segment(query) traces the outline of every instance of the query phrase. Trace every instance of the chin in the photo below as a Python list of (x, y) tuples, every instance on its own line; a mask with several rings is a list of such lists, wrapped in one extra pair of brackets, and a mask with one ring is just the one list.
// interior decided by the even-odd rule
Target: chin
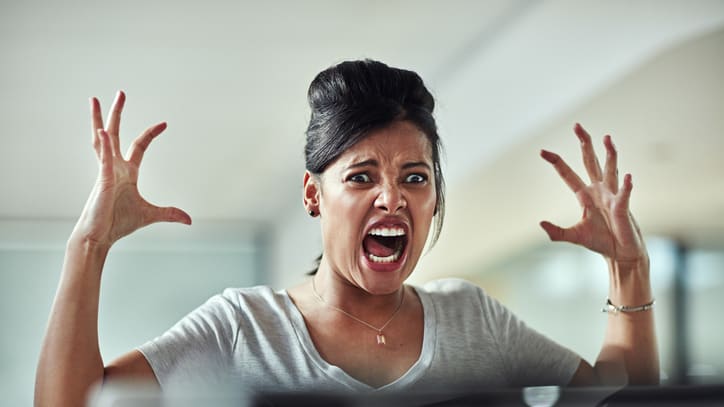
[(415, 265), (410, 262), (410, 256), (406, 253), (398, 261), (385, 263), (376, 262), (363, 255), (360, 262), (362, 263), (360, 268), (362, 276), (362, 281), (364, 289), (370, 293), (380, 295), (391, 294), (400, 289), (411, 274)]

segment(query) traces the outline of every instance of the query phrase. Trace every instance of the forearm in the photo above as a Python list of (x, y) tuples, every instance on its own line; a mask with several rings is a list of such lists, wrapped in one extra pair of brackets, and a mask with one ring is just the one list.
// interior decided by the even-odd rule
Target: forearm
[[(609, 313), (605, 337), (601, 352), (594, 367), (598, 376), (605, 381), (626, 381), (630, 384), (659, 384), (659, 366), (657, 342), (655, 334), (653, 310), (646, 311)], [(609, 261), (610, 280), (609, 297), (614, 305), (636, 306), (649, 303), (653, 298), (650, 282), (648, 257), (644, 258), (637, 262), (619, 263)]]
[(62, 273), (42, 346), (36, 375), (35, 398), (35, 406), (84, 405), (88, 390), (94, 384), (103, 378), (104, 367), (99, 348), (97, 326), (101, 273), (108, 249), (87, 241), (71, 238), (68, 243)]

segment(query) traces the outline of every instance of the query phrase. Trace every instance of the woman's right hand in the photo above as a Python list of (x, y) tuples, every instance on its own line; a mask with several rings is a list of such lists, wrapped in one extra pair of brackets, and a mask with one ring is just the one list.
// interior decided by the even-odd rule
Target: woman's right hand
[(91, 194), (75, 227), (72, 237), (88, 243), (93, 243), (108, 248), (119, 239), (147, 225), (157, 222), (175, 222), (191, 225), (191, 218), (186, 212), (174, 207), (159, 207), (149, 203), (140, 194), (137, 187), (139, 169), (144, 153), (153, 139), (166, 129), (166, 123), (162, 122), (150, 127), (134, 140), (125, 157), (120, 153), (119, 133), (120, 119), (126, 95), (120, 90), (114, 101), (106, 126), (104, 127), (99, 101), (95, 97), (90, 99), (92, 122), (92, 136), (93, 144), (99, 164), (99, 174)]

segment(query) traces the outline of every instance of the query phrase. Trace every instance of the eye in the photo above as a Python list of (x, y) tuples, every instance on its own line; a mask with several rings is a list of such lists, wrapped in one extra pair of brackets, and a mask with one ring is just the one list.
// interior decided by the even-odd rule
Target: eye
[(422, 174), (421, 174), (416, 173), (408, 175), (405, 179), (406, 184), (407, 183), (411, 183), (416, 184), (423, 183), (427, 181), (427, 176)]
[(348, 177), (347, 180), (354, 183), (358, 183), (362, 184), (363, 183), (367, 183), (371, 182), (371, 179), (369, 175), (365, 173), (360, 173), (358, 174), (354, 174)]

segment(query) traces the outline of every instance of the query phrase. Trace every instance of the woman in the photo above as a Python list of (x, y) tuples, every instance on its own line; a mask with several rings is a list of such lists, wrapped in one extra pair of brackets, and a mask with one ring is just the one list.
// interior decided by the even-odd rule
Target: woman
[[(435, 218), (432, 243), (440, 232), (444, 211), (443, 179), (440, 164), (440, 143), (432, 114), (435, 102), (417, 74), (370, 60), (346, 62), (323, 71), (312, 81), (308, 96), (312, 113), (307, 135), (303, 200), (309, 215), (320, 219), (324, 251), (313, 277), (303, 284), (277, 293), (266, 287), (229, 289), (187, 316), (168, 332), (104, 367), (98, 348), (97, 330), (98, 300), (103, 263), (113, 243), (143, 226), (160, 221), (191, 223), (190, 216), (178, 208), (160, 208), (147, 203), (136, 190), (138, 168), (149, 143), (165, 129), (165, 122), (151, 127), (134, 141), (125, 160), (120, 151), (118, 129), (125, 96), (120, 91), (104, 127), (97, 98), (91, 101), (94, 146), (101, 168), (95, 187), (68, 242), (63, 272), (42, 349), (37, 375), (36, 405), (78, 405), (91, 385), (103, 379), (138, 378), (166, 387), (195, 380), (229, 380), (263, 390), (419, 390), (448, 385), (507, 386), (549, 384), (658, 383), (658, 366), (647, 255), (642, 237), (627, 207), (633, 185), (628, 174), (619, 186), (615, 149), (609, 136), (603, 138), (607, 153), (604, 169), (599, 166), (589, 134), (578, 124), (575, 128), (591, 184), (586, 184), (554, 152), (541, 152), (575, 193), (584, 210), (582, 221), (566, 230), (544, 221), (540, 224), (552, 240), (573, 242), (602, 254), (610, 266), (609, 327), (595, 367), (527, 327), (481, 289), (459, 280), (441, 280), (417, 288), (403, 284), (418, 263)], [(54, 373), (73, 371), (73, 376)]]

